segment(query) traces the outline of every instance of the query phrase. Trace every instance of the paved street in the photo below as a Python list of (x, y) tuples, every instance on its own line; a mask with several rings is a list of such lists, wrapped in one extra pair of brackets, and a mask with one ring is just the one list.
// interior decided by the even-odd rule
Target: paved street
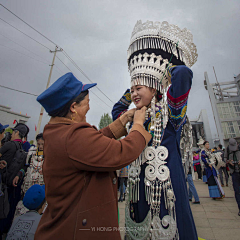
[[(207, 184), (195, 179), (194, 183), (197, 189), (200, 199), (201, 204), (199, 205), (190, 204), (193, 214), (194, 219), (199, 237), (208, 240), (240, 240), (240, 216), (238, 216), (238, 208), (234, 196), (234, 192), (228, 187), (224, 187), (225, 195), (226, 197), (222, 200), (212, 200), (209, 196)], [(124, 222), (125, 214), (124, 210), (125, 206), (125, 202), (121, 202), (123, 203), (119, 203), (120, 221), (120, 227), (124, 227)], [(123, 239), (124, 234), (123, 230), (121, 233), (122, 239)]]

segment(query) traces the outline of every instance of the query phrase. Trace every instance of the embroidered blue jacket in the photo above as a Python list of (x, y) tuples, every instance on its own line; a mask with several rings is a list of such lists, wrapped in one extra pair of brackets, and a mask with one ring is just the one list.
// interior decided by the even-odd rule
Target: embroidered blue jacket
[[(182, 161), (180, 151), (180, 138), (182, 126), (185, 122), (186, 118), (187, 103), (188, 97), (192, 82), (193, 72), (187, 67), (182, 65), (173, 67), (168, 70), (172, 84), (167, 93), (169, 120), (166, 127), (161, 145), (165, 146), (168, 149), (169, 155), (167, 159), (167, 165), (170, 170), (170, 175), (176, 199), (176, 209), (177, 223), (180, 239), (189, 240), (197, 240), (197, 234), (189, 203), (184, 171), (182, 165)], [(145, 185), (144, 187), (145, 169), (148, 163), (146, 163), (141, 166), (140, 181), (139, 186), (140, 190), (138, 202), (133, 204), (134, 210), (134, 220), (138, 223), (144, 220), (149, 210), (149, 206), (145, 197)], [(126, 111), (131, 103), (131, 97), (129, 89), (118, 102), (113, 106), (112, 115), (114, 121), (117, 118), (125, 111)], [(160, 210), (161, 210), (160, 219), (168, 213), (165, 207), (164, 199), (162, 195)], [(148, 127), (149, 120), (144, 123), (146, 130)], [(151, 145), (151, 140), (148, 144)]]
[(208, 160), (209, 158), (205, 152), (205, 150), (203, 150), (201, 154), (201, 159), (205, 165), (207, 179), (208, 178), (212, 175), (215, 176), (217, 176), (217, 173), (214, 167), (212, 165), (212, 170), (209, 166)]

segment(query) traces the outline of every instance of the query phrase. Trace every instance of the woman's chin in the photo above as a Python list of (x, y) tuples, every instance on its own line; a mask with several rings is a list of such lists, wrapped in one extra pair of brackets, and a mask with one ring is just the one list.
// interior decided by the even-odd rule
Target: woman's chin
[(143, 107), (143, 103), (142, 105), (139, 101), (138, 103), (134, 103), (137, 109), (141, 109)]

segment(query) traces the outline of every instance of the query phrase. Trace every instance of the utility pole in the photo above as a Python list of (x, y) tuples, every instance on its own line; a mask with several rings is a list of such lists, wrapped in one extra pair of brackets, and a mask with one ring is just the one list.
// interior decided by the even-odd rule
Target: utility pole
[[(53, 68), (56, 55), (57, 52), (59, 51), (63, 51), (63, 49), (59, 49), (58, 51), (58, 46), (56, 46), (55, 49), (55, 51), (51, 51), (50, 49), (50, 53), (54, 53), (53, 59), (52, 62), (50, 71), (47, 84), (46, 89), (48, 89), (50, 82), (51, 77)], [(39, 133), (42, 120), (44, 109), (42, 106), (41, 109), (39, 119), (36, 133), (35, 137), (36, 139), (36, 137)], [(34, 142), (36, 141), (35, 139)]]

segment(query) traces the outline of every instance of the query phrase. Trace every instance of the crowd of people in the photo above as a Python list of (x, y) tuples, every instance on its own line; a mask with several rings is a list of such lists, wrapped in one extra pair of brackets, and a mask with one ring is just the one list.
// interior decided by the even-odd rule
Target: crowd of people
[[(19, 123), (12, 130), (12, 134), (4, 130), (9, 126), (0, 124), (1, 142), (0, 155), (1, 153), (0, 167), (1, 195), (8, 197), (8, 204), (1, 200), (1, 218), (0, 222), (1, 236), (6, 236), (6, 239), (17, 239), (21, 236), (25, 236), (29, 239), (33, 239), (42, 215), (47, 205), (45, 197), (45, 187), (43, 179), (42, 167), (44, 160), (43, 151), (44, 145), (43, 134), (38, 134), (36, 138), (37, 146), (31, 145), (26, 141), (29, 130), (25, 124)], [(223, 187), (228, 185), (229, 175), (231, 175), (235, 196), (239, 209), (238, 215), (240, 215), (240, 194), (239, 190), (240, 182), (239, 172), (240, 166), (240, 148), (235, 139), (230, 139), (227, 148), (223, 149), (220, 143), (217, 148), (209, 149), (209, 142), (205, 141), (201, 150), (193, 151), (193, 162), (194, 170), (197, 174), (198, 181), (202, 179), (204, 171), (207, 177), (207, 182), (209, 190), (209, 196), (214, 199), (223, 199), (224, 195)], [(126, 191), (128, 184), (128, 175), (129, 165), (116, 171), (118, 172), (119, 202), (125, 201)], [(192, 204), (200, 204), (199, 197), (193, 182), (191, 169), (190, 167), (187, 176), (189, 199), (191, 202), (193, 196), (195, 200)], [(211, 162), (212, 155), (220, 151), (222, 162), (220, 167), (216, 160)], [(23, 150), (24, 161), (20, 161), (17, 165), (14, 162), (22, 159), (16, 154), (21, 155), (18, 150)], [(16, 169), (13, 171), (11, 165), (13, 164)], [(24, 145), (29, 147), (23, 149)]]
[(33, 145), (31, 146), (27, 140), (27, 136), (29, 132), (29, 128), (24, 123), (17, 123), (16, 126), (9, 131), (5, 133), (5, 129), (10, 126), (0, 124), (1, 139), (0, 158), (0, 235), (0, 239), (34, 239), (34, 235), (41, 217), (43, 210), (46, 205), (45, 200), (45, 188), (43, 179), (42, 166), (44, 161), (43, 152), (44, 142), (42, 133), (38, 134), (36, 137), (37, 146)]
[[(222, 187), (228, 187), (229, 178), (231, 174), (233, 189), (235, 194), (235, 198), (239, 209), (238, 215), (240, 216), (240, 175), (239, 171), (240, 167), (240, 144), (234, 139), (230, 137), (228, 147), (223, 149), (223, 147), (220, 143), (217, 148), (210, 149), (209, 141), (205, 141), (202, 145), (202, 147), (200, 150), (193, 152), (193, 160), (194, 170), (197, 172), (198, 180), (203, 180), (208, 186), (209, 192), (209, 196), (214, 200), (218, 199), (222, 199), (226, 196)], [(189, 200), (191, 201), (193, 195), (196, 201), (200, 201), (196, 191), (195, 187), (193, 188), (189, 183)], [(213, 155), (220, 152), (220, 159)], [(223, 172), (225, 179), (225, 185), (224, 183)]]

